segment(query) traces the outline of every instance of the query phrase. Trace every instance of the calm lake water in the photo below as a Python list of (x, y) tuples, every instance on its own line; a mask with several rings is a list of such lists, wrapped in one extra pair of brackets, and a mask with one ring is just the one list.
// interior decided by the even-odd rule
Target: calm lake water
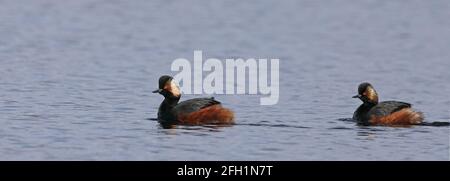
[[(425, 114), (427, 122), (450, 120), (450, 20), (450, 1), (443, 0), (421, 1), (382, 1), (374, 0), (352, 1), (325, 0), (319, 1), (190, 1), (99, 1), (81, 0), (73, 1), (41, 0), (31, 1), (1, 0), (0, 8), (0, 160), (449, 160), (449, 127), (435, 127), (417, 126), (408, 128), (390, 127), (361, 127), (348, 120), (361, 101), (352, 99), (360, 82), (369, 81), (375, 86), (382, 100), (408, 101)], [(161, 74), (176, 74), (169, 69), (173, 60), (182, 57), (192, 60), (194, 50), (202, 50), (204, 58), (280, 58), (280, 101), (275, 106), (259, 106), (259, 96), (241, 95), (215, 95), (224, 105), (235, 111), (237, 124), (229, 127), (180, 126), (175, 129), (162, 129), (157, 122), (149, 119), (155, 118), (162, 96), (150, 93), (157, 87), (157, 80)], [(210, 95), (183, 95), (183, 99)]]

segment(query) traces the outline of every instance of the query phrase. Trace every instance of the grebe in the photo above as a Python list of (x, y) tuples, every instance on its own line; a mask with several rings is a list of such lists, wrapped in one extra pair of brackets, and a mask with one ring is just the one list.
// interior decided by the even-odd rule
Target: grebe
[(230, 110), (221, 106), (221, 103), (212, 97), (208, 98), (197, 98), (179, 102), (181, 95), (180, 89), (174, 81), (172, 77), (167, 75), (159, 77), (159, 88), (152, 93), (158, 93), (164, 96), (164, 99), (159, 108), (158, 113), (158, 121), (164, 126), (169, 126), (178, 124), (187, 125), (216, 124), (234, 124), (234, 113)]
[(364, 103), (354, 112), (353, 119), (356, 120), (359, 124), (366, 125), (414, 125), (421, 124), (423, 120), (423, 113), (414, 111), (411, 107), (411, 104), (403, 102), (394, 101), (390, 101), (378, 102), (378, 94), (370, 83), (364, 82), (359, 85), (358, 90), (358, 95), (352, 97), (354, 98), (358, 98)]

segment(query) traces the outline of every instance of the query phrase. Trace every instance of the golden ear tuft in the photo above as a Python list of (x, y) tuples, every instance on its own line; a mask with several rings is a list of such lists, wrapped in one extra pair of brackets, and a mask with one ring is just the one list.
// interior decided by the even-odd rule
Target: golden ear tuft
[(371, 101), (377, 103), (378, 101), (378, 96), (374, 88), (370, 86), (368, 86), (363, 94), (364, 95)]
[(170, 81), (169, 81), (165, 84), (164, 89), (172, 93), (174, 96), (178, 97), (182, 94), (181, 93), (179, 88), (173, 80), (172, 80)]

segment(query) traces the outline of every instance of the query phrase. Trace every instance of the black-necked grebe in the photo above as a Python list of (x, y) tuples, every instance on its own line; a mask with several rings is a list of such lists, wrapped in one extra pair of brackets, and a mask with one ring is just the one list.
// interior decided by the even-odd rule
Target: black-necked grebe
[(176, 84), (171, 76), (164, 75), (159, 78), (159, 88), (152, 93), (158, 93), (164, 96), (164, 99), (159, 108), (158, 113), (158, 121), (163, 125), (171, 125), (180, 124), (189, 125), (212, 124), (232, 124), (234, 119), (234, 113), (230, 110), (226, 108), (222, 107), (220, 102), (215, 100), (213, 97), (209, 98), (197, 98), (188, 100), (178, 103), (180, 99), (181, 95), (179, 88)]
[(365, 82), (360, 84), (358, 88), (358, 95), (352, 97), (354, 98), (358, 98), (364, 103), (354, 112), (353, 119), (359, 123), (365, 125), (413, 125), (422, 123), (423, 119), (423, 113), (414, 111), (411, 107), (411, 104), (403, 102), (394, 101), (390, 101), (378, 102), (378, 94), (370, 83)]

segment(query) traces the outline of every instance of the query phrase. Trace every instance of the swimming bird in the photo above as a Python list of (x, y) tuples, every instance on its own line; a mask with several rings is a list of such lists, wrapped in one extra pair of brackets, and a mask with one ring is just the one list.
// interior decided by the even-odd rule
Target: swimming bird
[(212, 97), (206, 98), (198, 98), (190, 99), (185, 101), (179, 102), (181, 95), (180, 89), (172, 77), (167, 75), (164, 75), (159, 78), (159, 88), (152, 92), (161, 94), (164, 98), (158, 110), (158, 120), (163, 126), (180, 124), (181, 125), (191, 125), (214, 124), (234, 124), (234, 113), (229, 109), (222, 107), (221, 103)]
[(355, 120), (360, 124), (365, 125), (383, 125), (387, 126), (394, 125), (416, 125), (421, 124), (424, 118), (423, 114), (412, 109), (412, 105), (408, 103), (396, 101), (390, 101), (378, 102), (378, 95), (374, 88), (370, 83), (365, 82), (358, 85), (358, 94), (352, 97), (355, 98), (359, 98), (364, 104), (360, 105), (354, 113), (353, 118)]

